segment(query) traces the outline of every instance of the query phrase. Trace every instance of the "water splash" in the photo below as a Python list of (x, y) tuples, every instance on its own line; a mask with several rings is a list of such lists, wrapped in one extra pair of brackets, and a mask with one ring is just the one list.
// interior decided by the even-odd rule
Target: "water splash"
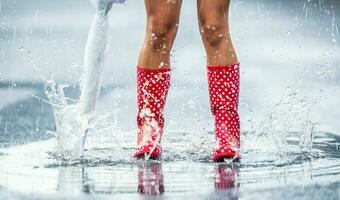
[(95, 124), (92, 117), (100, 91), (101, 85), (101, 78), (103, 70), (103, 62), (106, 48), (108, 33), (108, 15), (113, 3), (123, 3), (123, 1), (105, 0), (90, 0), (96, 10), (93, 18), (88, 37), (85, 51), (84, 66), (85, 72), (83, 77), (81, 80), (81, 94), (79, 102), (74, 105), (67, 105), (63, 92), (63, 88), (52, 89), (56, 86), (53, 82), (48, 82), (47, 85), (52, 90), (47, 95), (50, 101), (58, 101), (59, 105), (61, 104), (62, 109), (55, 108), (55, 114), (57, 126), (57, 132), (58, 150), (65, 156), (71, 155), (72, 158), (82, 157), (84, 154), (84, 149), (86, 136), (92, 125)]
[[(311, 112), (315, 104), (318, 102), (322, 95), (316, 97), (306, 93), (302, 90), (300, 85), (297, 85), (287, 88), (285, 94), (278, 103), (273, 106), (260, 123), (254, 126), (254, 129), (245, 134), (243, 145), (243, 154), (255, 163), (271, 162), (275, 165), (285, 165), (296, 161), (297, 158), (302, 159), (310, 157), (313, 152), (312, 148), (315, 132), (316, 123), (311, 119)], [(293, 146), (288, 143), (289, 140), (293, 140), (298, 142), (298, 146)], [(255, 156), (260, 154), (262, 156)]]
[[(90, 0), (96, 10), (92, 22), (89, 33), (85, 51), (84, 66), (84, 75), (80, 79), (81, 93), (80, 100), (78, 101), (67, 98), (64, 93), (65, 88), (70, 87), (67, 85), (58, 85), (54, 80), (53, 74), (49, 79), (44, 75), (41, 69), (38, 65), (31, 51), (26, 49), (22, 46), (19, 47), (19, 51), (25, 52), (28, 60), (41, 76), (42, 79), (45, 83), (45, 93), (48, 99), (48, 103), (53, 107), (56, 127), (57, 151), (64, 159), (76, 159), (83, 156), (86, 135), (92, 128), (95, 129), (97, 125), (100, 125), (99, 121), (104, 118), (99, 116), (93, 117), (96, 103), (98, 98), (101, 86), (101, 77), (103, 69), (103, 62), (106, 48), (108, 32), (108, 15), (113, 3), (124, 3), (124, 0)], [(107, 123), (105, 127), (111, 127)]]
[(69, 104), (64, 94), (64, 88), (68, 86), (61, 85), (57, 85), (54, 80), (55, 79), (51, 79), (46, 82), (45, 89), (45, 93), (48, 98), (50, 104), (52, 105), (54, 113), (56, 127), (57, 145), (57, 151), (62, 155), (68, 158), (76, 158), (80, 153), (80, 139), (85, 132), (89, 127), (89, 116), (82, 114), (80, 104)]
[(80, 146), (80, 141), (81, 137), (89, 127), (89, 115), (85, 115), (81, 112), (81, 108), (79, 103), (72, 99), (66, 97), (64, 93), (64, 89), (70, 86), (66, 85), (58, 85), (54, 80), (53, 74), (48, 78), (44, 74), (42, 70), (37, 63), (37, 61), (30, 50), (20, 45), (19, 50), (20, 52), (24, 52), (26, 57), (28, 61), (38, 73), (45, 84), (44, 87), (45, 94), (49, 100), (44, 100), (39, 97), (36, 97), (48, 103), (52, 106), (55, 120), (56, 130), (55, 134), (57, 139), (57, 152), (62, 155), (66, 158), (72, 159), (78, 157), (81, 151)]

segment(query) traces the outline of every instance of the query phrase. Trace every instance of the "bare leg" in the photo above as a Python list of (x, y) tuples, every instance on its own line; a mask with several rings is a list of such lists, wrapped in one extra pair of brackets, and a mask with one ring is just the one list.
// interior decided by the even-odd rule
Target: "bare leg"
[(239, 90), (239, 82), (240, 78), (239, 73), (239, 66), (236, 54), (233, 47), (229, 31), (228, 18), (228, 13), (230, 1), (228, 0), (198, 0), (198, 13), (200, 30), (203, 42), (206, 50), (208, 67), (207, 66), (209, 92), (211, 109), (215, 122), (215, 131), (216, 145), (214, 149), (212, 159), (215, 161), (222, 161), (230, 158), (235, 159), (239, 159), (240, 139), (240, 122), (238, 112)]
[(179, 19), (182, 0), (171, 1), (165, 0), (145, 0), (145, 4), (147, 17), (147, 22), (146, 33), (144, 43), (140, 52), (138, 64), (141, 68), (149, 69), (170, 68), (170, 52), (176, 36), (178, 28)]
[(163, 111), (165, 106), (170, 84), (170, 52), (176, 36), (178, 26), (181, 4), (182, 0), (145, 0), (145, 4), (147, 15), (147, 21), (146, 34), (143, 46), (141, 50), (137, 71), (137, 124), (138, 128), (137, 141), (137, 148), (134, 156), (138, 158), (150, 158), (157, 159), (161, 157), (161, 138), (163, 133), (164, 121)]
[(207, 57), (207, 61), (208, 65), (219, 66), (223, 66), (238, 63), (237, 56), (234, 49), (230, 35), (229, 28), (229, 24), (228, 20), (230, 0), (198, 0), (198, 10), (199, 26), (202, 38), (206, 51)]

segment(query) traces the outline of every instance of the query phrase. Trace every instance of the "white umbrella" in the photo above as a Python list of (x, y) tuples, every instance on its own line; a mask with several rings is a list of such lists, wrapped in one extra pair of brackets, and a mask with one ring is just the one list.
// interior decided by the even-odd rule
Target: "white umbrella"
[[(108, 14), (112, 7), (113, 3), (124, 3), (126, 0), (90, 0), (90, 1), (96, 9), (89, 32), (85, 52), (84, 62), (85, 72), (84, 77), (82, 81), (82, 87), (80, 101), (82, 105), (82, 111), (84, 115), (89, 115), (94, 111), (97, 99), (99, 95), (101, 84), (101, 77), (103, 69), (102, 60), (103, 62), (106, 47), (107, 45), (108, 29), (109, 25), (108, 18)], [(79, 156), (82, 157), (84, 152), (85, 140), (88, 128), (82, 136), (81, 136)]]

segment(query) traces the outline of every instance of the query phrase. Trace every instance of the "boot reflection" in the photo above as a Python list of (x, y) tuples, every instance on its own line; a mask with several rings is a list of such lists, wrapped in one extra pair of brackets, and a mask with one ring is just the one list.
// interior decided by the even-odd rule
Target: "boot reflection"
[(144, 195), (160, 195), (164, 193), (163, 175), (161, 162), (159, 163), (151, 161), (144, 161), (140, 163), (138, 163), (138, 193)]
[(224, 199), (228, 199), (235, 200), (239, 199), (239, 192), (240, 184), (238, 181), (239, 172), (239, 168), (231, 164), (227, 164), (223, 163), (224, 164), (217, 164), (216, 167), (215, 172), (216, 172), (214, 180), (215, 191), (215, 195)]

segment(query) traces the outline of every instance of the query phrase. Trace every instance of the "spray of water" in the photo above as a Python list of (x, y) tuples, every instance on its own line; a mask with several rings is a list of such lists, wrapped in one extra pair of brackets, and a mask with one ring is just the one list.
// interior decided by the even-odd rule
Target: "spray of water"
[[(81, 80), (81, 94), (79, 103), (73, 106), (67, 106), (60, 112), (62, 117), (56, 115), (56, 119), (59, 124), (58, 138), (57, 139), (59, 149), (63, 154), (82, 157), (84, 153), (85, 140), (88, 132), (91, 127), (91, 123), (94, 123), (92, 117), (99, 94), (101, 85), (101, 77), (103, 70), (103, 62), (107, 43), (109, 22), (108, 24), (108, 14), (112, 7), (113, 3), (124, 3), (124, 0), (90, 0), (96, 10), (92, 22), (89, 33), (85, 51), (84, 66), (85, 71), (84, 76)], [(58, 98), (63, 98), (62, 90), (52, 90), (56, 93)], [(70, 140), (71, 135), (75, 136), (75, 140)], [(52, 95), (48, 95), (50, 100)]]
[[(103, 69), (103, 62), (106, 48), (108, 33), (108, 29), (109, 25), (108, 20), (108, 14), (114, 2), (115, 3), (124, 3), (126, 0), (90, 0), (96, 10), (93, 17), (86, 45), (84, 61), (84, 74), (80, 81), (81, 94), (79, 102), (66, 97), (63, 90), (69, 86), (67, 85), (59, 85), (54, 81), (54, 77), (46, 78), (38, 66), (30, 50), (25, 51), (29, 61), (41, 76), (45, 84), (45, 93), (48, 99), (48, 103), (53, 107), (56, 127), (57, 149), (58, 154), (65, 159), (75, 159), (83, 156), (86, 134), (93, 128), (99, 126), (103, 127), (101, 123), (103, 118), (99, 116), (93, 117), (96, 103), (99, 95), (101, 84), (101, 77)], [(19, 50), (24, 52), (24, 47), (20, 47)], [(107, 123), (105, 127), (111, 127)]]

